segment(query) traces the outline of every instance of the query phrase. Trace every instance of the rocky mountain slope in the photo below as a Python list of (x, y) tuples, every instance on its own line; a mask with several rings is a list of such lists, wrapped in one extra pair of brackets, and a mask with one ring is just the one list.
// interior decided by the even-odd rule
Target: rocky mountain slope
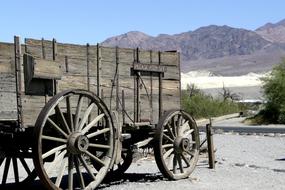
[(285, 43), (285, 19), (275, 24), (271, 23), (268, 23), (261, 27), (256, 30), (256, 34), (257, 33), (263, 37), (263, 38), (268, 40), (272, 42), (283, 43)]
[[(285, 56), (285, 19), (275, 24), (267, 24), (254, 31), (238, 28), (234, 28), (227, 26), (220, 26), (212, 25), (200, 28), (196, 30), (173, 35), (161, 34), (155, 37), (143, 33), (138, 31), (134, 31), (110, 38), (101, 43), (103, 46), (115, 46), (133, 48), (140, 47), (138, 48), (166, 51), (167, 50), (177, 50), (181, 52), (182, 66), (182, 72), (187, 72), (191, 70), (207, 70), (224, 75), (241, 75), (250, 72), (262, 72), (270, 70), (274, 64), (280, 62), (281, 57)], [(283, 31), (284, 33), (284, 42), (282, 41), (283, 37)]]

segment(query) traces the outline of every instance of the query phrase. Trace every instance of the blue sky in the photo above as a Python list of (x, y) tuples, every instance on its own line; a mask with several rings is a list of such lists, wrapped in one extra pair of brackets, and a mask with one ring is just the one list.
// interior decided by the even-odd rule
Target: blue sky
[(0, 41), (8, 42), (13, 40), (13, 35), (19, 35), (23, 38), (26, 37), (52, 39), (54, 36), (59, 42), (78, 43), (82, 44), (89, 43), (94, 44), (102, 41), (109, 37), (132, 31), (141, 31), (150, 35), (155, 36), (161, 33), (168, 34), (174, 34), (194, 30), (200, 27), (212, 24), (219, 25), (228, 25), (234, 27), (244, 28), (253, 30), (262, 25), (268, 22), (277, 22), (285, 18), (285, 0), (183, 0), (103, 0), (99, 1), (93, 0), (48, 0), (44, 1), (36, 0), (7, 0), (0, 3)]

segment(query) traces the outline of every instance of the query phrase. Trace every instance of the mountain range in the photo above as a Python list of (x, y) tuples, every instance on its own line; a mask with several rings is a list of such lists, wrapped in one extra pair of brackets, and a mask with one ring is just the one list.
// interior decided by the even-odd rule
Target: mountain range
[(254, 30), (250, 30), (230, 27), (225, 25), (223, 26), (212, 25), (199, 28), (195, 30), (172, 35), (165, 34), (161, 34), (157, 36), (151, 36), (139, 31), (133, 31), (120, 35), (109, 38), (102, 42), (101, 45), (113, 47), (116, 46), (128, 48), (134, 48), (138, 47), (143, 49), (165, 51), (176, 50), (181, 53), (181, 68), (184, 73), (195, 70), (206, 70), (217, 74), (226, 76), (239, 75), (243, 75), (252, 72), (260, 73), (270, 71), (275, 64), (280, 62), (283, 57), (285, 57), (285, 19), (277, 23), (268, 23)]

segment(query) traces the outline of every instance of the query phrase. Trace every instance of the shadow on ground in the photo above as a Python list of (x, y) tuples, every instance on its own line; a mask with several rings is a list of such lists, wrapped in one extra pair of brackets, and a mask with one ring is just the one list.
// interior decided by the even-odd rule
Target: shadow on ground
[[(140, 183), (146, 182), (150, 183), (152, 182), (156, 182), (161, 180), (165, 180), (161, 174), (159, 173), (125, 173), (125, 174), (118, 176), (107, 176), (101, 184), (97, 189), (104, 189), (105, 187), (109, 187), (113, 185), (117, 185), (125, 183), (134, 182), (142, 182)], [(43, 186), (39, 180), (37, 180), (30, 184), (8, 184), (3, 187), (0, 186), (0, 190), (21, 190), (25, 189), (34, 190), (45, 190), (44, 186)]]

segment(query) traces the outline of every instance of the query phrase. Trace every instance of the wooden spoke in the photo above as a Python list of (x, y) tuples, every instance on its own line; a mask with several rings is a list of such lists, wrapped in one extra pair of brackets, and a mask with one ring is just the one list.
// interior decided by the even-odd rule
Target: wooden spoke
[(46, 168), (47, 173), (51, 172), (52, 171), (57, 167), (58, 167), (59, 164), (63, 161), (64, 157), (67, 152), (65, 149), (64, 151), (63, 151), (56, 156), (54, 160), (50, 163), (49, 167)]
[(171, 127), (169, 123), (168, 122), (166, 126), (168, 133), (169, 131), (170, 136), (174, 139), (176, 137), (171, 129)]
[(79, 182), (82, 189), (85, 189), (85, 183), (81, 172), (79, 166), (80, 168), (78, 157), (76, 156), (74, 156), (74, 163), (78, 179), (79, 179)]
[(187, 137), (194, 132), (194, 129), (191, 129), (187, 131), (183, 134), (183, 137), (187, 138), (185, 137)]
[(19, 173), (17, 159), (18, 158), (14, 157), (12, 159), (14, 174), (14, 178), (16, 183), (19, 183)]
[(49, 136), (43, 135), (42, 134), (42, 139), (45, 139), (46, 140), (58, 142), (65, 143), (67, 142), (67, 139), (63, 139)]
[(0, 167), (5, 159), (4, 158), (0, 158)]
[(186, 153), (193, 157), (195, 154), (194, 152), (190, 151), (185, 151)]
[(90, 130), (98, 121), (102, 119), (105, 115), (104, 113), (103, 113), (99, 115), (95, 118), (84, 128), (83, 127), (82, 134), (84, 134)]
[(96, 131), (96, 132), (88, 134), (87, 136), (89, 139), (96, 136), (103, 134), (110, 131), (110, 129), (108, 128), (104, 128), (104, 129)]
[(190, 167), (190, 163), (188, 159), (187, 159), (183, 153), (182, 152), (181, 156), (185, 163), (186, 163), (187, 167)]
[(181, 157), (179, 154), (176, 155), (178, 163), (180, 170), (181, 173), (184, 173), (182, 162)]
[(9, 156), (8, 158), (6, 158), (4, 169), (4, 171), (2, 179), (2, 184), (6, 184), (8, 174), (10, 165), (11, 159)]
[(27, 174), (30, 175), (31, 173), (31, 171), (26, 162), (24, 158), (19, 158), (19, 159)]
[(59, 187), (61, 183), (64, 173), (65, 170), (68, 162), (68, 158), (64, 158), (62, 164), (61, 162), (61, 166), (58, 172), (58, 174), (55, 184), (58, 188)]
[(105, 166), (105, 163), (101, 160), (88, 151), (84, 152), (92, 159), (98, 163), (102, 166)]
[(174, 154), (173, 163), (173, 173), (176, 174), (177, 172), (177, 156), (178, 155)]
[(78, 129), (78, 124), (79, 122), (81, 109), (83, 100), (83, 96), (81, 95), (80, 94), (78, 101), (76, 111), (75, 117), (74, 124), (75, 129)]
[(74, 160), (74, 156), (72, 155), (71, 154), (68, 158), (68, 188), (69, 190), (73, 190), (73, 174)]
[(176, 129), (176, 125), (175, 122), (176, 124), (174, 116), (171, 120), (171, 124), (174, 135), (177, 136), (178, 134)]
[(164, 134), (163, 133), (163, 138), (164, 138), (170, 141), (170, 142), (174, 142), (174, 139), (170, 138), (168, 135)]
[(173, 153), (174, 149), (172, 148), (170, 149), (163, 154), (163, 159), (165, 160), (166, 159)]
[(55, 108), (55, 110), (58, 117), (59, 115), (59, 120), (63, 127), (67, 130), (68, 134), (72, 133), (71, 132), (71, 131), (63, 114), (58, 104)]
[(64, 138), (68, 138), (68, 135), (56, 124), (49, 118), (47, 118), (47, 120), (56, 131), (60, 133), (64, 136), (66, 137)]
[(78, 129), (78, 131), (81, 131), (83, 127), (86, 123), (91, 112), (95, 105), (95, 103), (90, 104), (89, 106), (85, 112), (81, 121), (80, 122)]
[(162, 144), (162, 149), (173, 147), (173, 144), (164, 144), (163, 146)]
[(70, 96), (66, 97), (66, 99), (67, 113), (68, 123), (70, 127), (72, 132), (76, 131), (75, 130), (74, 127), (74, 123), (72, 114), (71, 109), (70, 97), (68, 97)]
[(183, 116), (182, 115), (178, 115), (178, 127), (182, 126)]
[(66, 145), (62, 145), (57, 147), (56, 147), (43, 154), (42, 157), (44, 159), (48, 157), (53, 154), (54, 154), (59, 151), (61, 151), (61, 150), (66, 148)]
[(109, 149), (112, 147), (109, 145), (97, 144), (91, 143), (90, 142), (89, 147), (100, 148), (105, 149)]
[(96, 178), (91, 170), (90, 166), (88, 166), (88, 165), (82, 156), (80, 154), (79, 158), (80, 162), (81, 162), (88, 173), (92, 178), (94, 180), (96, 180)]

